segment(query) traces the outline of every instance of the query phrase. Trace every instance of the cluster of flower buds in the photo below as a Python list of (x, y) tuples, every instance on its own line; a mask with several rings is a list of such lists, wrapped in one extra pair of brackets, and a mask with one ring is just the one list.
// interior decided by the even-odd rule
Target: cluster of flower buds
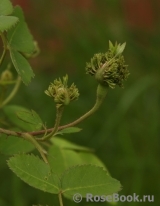
[(79, 92), (77, 88), (73, 82), (69, 88), (67, 84), (68, 82), (68, 75), (65, 75), (62, 80), (60, 78), (55, 80), (54, 81), (54, 82), (49, 85), (48, 90), (45, 91), (45, 95), (46, 94), (51, 97), (53, 97), (54, 100), (58, 107), (59, 106), (64, 105), (68, 105), (71, 101), (76, 100), (77, 100), (79, 96)]
[[(105, 53), (99, 53), (94, 55), (90, 62), (86, 64), (86, 73), (91, 75), (95, 77), (99, 84), (99, 93), (100, 87), (103, 91), (104, 92), (105, 87), (109, 87), (113, 89), (114, 89), (116, 85), (123, 87), (123, 82), (128, 78), (129, 74), (129, 72), (125, 63), (124, 58), (122, 54), (125, 48), (126, 43), (120, 44), (115, 43), (115, 45), (113, 45), (109, 40), (109, 50)], [(53, 97), (54, 100), (57, 105), (58, 106), (67, 105), (72, 101), (78, 99), (79, 95), (79, 92), (77, 88), (74, 83), (73, 83), (69, 88), (67, 84), (68, 82), (68, 74), (62, 78), (62, 81), (59, 77), (59, 79), (54, 80), (54, 82), (50, 84), (48, 90), (44, 91), (48, 96)]]
[(104, 86), (108, 86), (113, 89), (117, 85), (121, 87), (123, 87), (123, 81), (126, 80), (129, 74), (129, 72), (126, 65), (125, 64), (124, 58), (122, 54), (124, 50), (126, 43), (123, 43), (122, 45), (115, 43), (115, 45), (113, 45), (109, 40), (109, 48), (108, 52), (104, 53), (99, 53), (94, 55), (90, 62), (86, 64), (86, 73), (92, 75), (90, 76), (94, 76), (99, 83)]

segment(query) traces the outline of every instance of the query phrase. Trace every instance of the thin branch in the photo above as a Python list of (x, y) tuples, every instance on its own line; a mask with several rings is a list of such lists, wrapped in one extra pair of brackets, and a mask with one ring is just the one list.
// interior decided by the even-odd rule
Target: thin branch
[(3, 33), (0, 33), (0, 35), (2, 39), (4, 49), (2, 55), (0, 59), (0, 65), (1, 65), (3, 61), (7, 51), (7, 44), (5, 36)]
[[(107, 93), (107, 89), (102, 87), (103, 86), (98, 86), (97, 91), (97, 97), (95, 105), (86, 113), (76, 120), (68, 124), (61, 126), (60, 125), (57, 129), (57, 125), (58, 125), (61, 118), (61, 116), (59, 116), (59, 120), (57, 122), (55, 127), (50, 129), (37, 131), (31, 132), (16, 132), (17, 135), (15, 136), (23, 136), (24, 134), (28, 134), (34, 136), (36, 136), (44, 134), (49, 132), (54, 133), (63, 129), (66, 128), (74, 126), (81, 122), (85, 119), (89, 117), (91, 115), (98, 110), (104, 99)], [(3, 133), (8, 134), (4, 131), (7, 131), (9, 135), (11, 131), (0, 128), (0, 133)], [(35, 138), (35, 140), (39, 141), (43, 141), (47, 139), (43, 138)], [(102, 90), (101, 91), (101, 92), (98, 91)], [(14, 134), (14, 131), (13, 132)]]
[[(94, 106), (93, 105), (92, 109), (76, 120), (68, 124), (61, 126), (60, 125), (56, 131), (59, 131), (65, 128), (67, 128), (73, 126), (74, 126), (82, 121), (88, 117), (92, 114), (98, 109), (102, 102), (96, 102)], [(0, 133), (3, 133), (11, 135), (22, 136), (24, 134), (29, 134), (33, 136), (36, 136), (41, 135), (47, 133), (49, 133), (55, 131), (55, 127), (51, 128), (50, 128), (46, 130), (35, 131), (31, 132), (16, 132), (8, 130), (6, 130), (2, 128), (0, 128)], [(41, 139), (39, 138), (38, 138), (39, 140)]]
[(43, 149), (43, 148), (34, 138), (34, 137), (26, 133), (27, 134), (23, 134), (22, 137), (27, 140), (31, 142), (33, 145), (34, 143), (35, 148), (36, 147), (40, 154), (45, 163), (49, 164), (48, 163), (48, 161), (45, 155), (47, 154), (47, 151)]
[(39, 140), (44, 141), (49, 139), (57, 132), (59, 127), (57, 126), (59, 126), (63, 111), (64, 107), (65, 106), (59, 106), (61, 107), (57, 107), (57, 111), (56, 116), (55, 125), (51, 132), (52, 133), (47, 134), (49, 135), (43, 135), (45, 136), (41, 138), (37, 138), (37, 140)]

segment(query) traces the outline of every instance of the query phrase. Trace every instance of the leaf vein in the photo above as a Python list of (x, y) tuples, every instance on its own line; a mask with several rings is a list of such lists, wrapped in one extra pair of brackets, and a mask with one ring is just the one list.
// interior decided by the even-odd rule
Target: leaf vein
[[(30, 174), (20, 168), (16, 166), (14, 167), (18, 169), (19, 169), (19, 170), (25, 174), (26, 174), (31, 177), (36, 179), (37, 180), (38, 180), (43, 183), (47, 183), (46, 184), (55, 188), (58, 190), (59, 190), (59, 188), (52, 184), (50, 184), (50, 183), (38, 178), (37, 177)], [(22, 179), (21, 176), (20, 178)], [(19, 175), (18, 174), (18, 176), (19, 176)]]

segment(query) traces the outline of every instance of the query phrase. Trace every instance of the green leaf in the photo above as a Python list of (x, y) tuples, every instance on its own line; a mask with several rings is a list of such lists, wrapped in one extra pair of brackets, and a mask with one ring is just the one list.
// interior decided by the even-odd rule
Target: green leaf
[(18, 18), (13, 16), (0, 16), (0, 32), (2, 32), (6, 31), (12, 27), (18, 22)]
[(85, 152), (79, 152), (79, 155), (84, 165), (85, 164), (91, 164), (103, 167), (107, 172), (107, 169), (103, 162), (93, 153)]
[(25, 21), (22, 9), (18, 6), (14, 9), (13, 15), (19, 18), (19, 23), (12, 29), (8, 31), (7, 36), (8, 40), (11, 50), (13, 49), (21, 52), (28, 53), (30, 54), (34, 52), (35, 48), (35, 46), (33, 38), (31, 34)]
[(103, 167), (107, 172), (107, 169), (105, 165), (103, 163), (95, 154), (88, 152), (77, 152), (69, 149), (65, 149), (55, 145), (51, 146), (48, 152), (48, 159), (52, 169), (53, 168), (54, 168), (54, 172), (58, 174), (62, 173), (66, 169), (67, 169), (72, 166), (83, 164), (92, 164)]
[(71, 167), (67, 170), (65, 170), (60, 178), (54, 173), (52, 171), (49, 165), (44, 162), (37, 157), (33, 155), (28, 155), (24, 154), (22, 155), (18, 155), (11, 157), (8, 161), (8, 165), (13, 172), (20, 178), (25, 182), (31, 186), (41, 190), (47, 192), (54, 194), (58, 194), (60, 191), (68, 198), (72, 197), (76, 193), (80, 193), (84, 198), (88, 192), (94, 195), (108, 195), (117, 192), (122, 188), (119, 182), (108, 175), (106, 171), (102, 168), (94, 165), (84, 165)]
[(29, 152), (35, 148), (34, 145), (27, 141), (21, 138), (16, 137), (12, 136), (7, 137), (5, 134), (0, 134), (0, 153), (7, 155), (12, 155), (20, 153), (25, 153)]
[(13, 64), (18, 73), (25, 85), (28, 85), (31, 80), (31, 78), (35, 77), (34, 76), (34, 74), (30, 65), (26, 59), (18, 52), (13, 50), (10, 50), (10, 54), (12, 61)]
[(22, 155), (17, 155), (13, 157), (11, 157), (8, 161), (8, 165), (11, 170), (20, 178), (25, 182), (31, 186), (46, 192), (57, 194), (58, 194), (60, 186), (60, 182), (58, 178), (55, 174), (51, 172), (49, 165), (45, 163), (37, 157), (33, 155), (28, 155), (24, 154)]
[(62, 177), (61, 179), (62, 189), (62, 193), (67, 197), (73, 197), (74, 194), (79, 193), (83, 196), (81, 197), (86, 197), (86, 193), (90, 193), (94, 195), (110, 195), (117, 192), (121, 190), (121, 186), (120, 182), (108, 175), (107, 172), (100, 167), (92, 165), (80, 165), (82, 166), (77, 166), (69, 168), (68, 170), (64, 172)]
[(3, 110), (5, 114), (12, 124), (26, 131), (31, 131), (35, 130), (35, 125), (29, 124), (24, 123), (24, 122), (17, 117), (17, 113), (21, 111), (31, 112), (29, 110), (21, 106), (15, 105), (7, 105), (3, 107)]
[(13, 7), (10, 1), (8, 0), (0, 0), (0, 15), (10, 15), (13, 11)]
[(52, 146), (51, 146), (48, 152), (48, 160), (51, 167), (55, 173), (60, 174), (62, 173), (71, 166), (73, 166), (79, 164), (83, 164), (83, 163), (80, 157), (77, 152), (70, 150), (66, 150), (58, 147), (54, 145)]
[(57, 132), (56, 135), (58, 134), (62, 135), (65, 134), (76, 133), (81, 131), (83, 129), (76, 127), (69, 127), (64, 129), (63, 129)]
[(55, 137), (50, 140), (57, 146), (61, 148), (76, 150), (83, 151), (93, 151), (93, 149), (81, 146), (76, 144), (64, 139), (57, 137)]
[(33, 125), (36, 131), (37, 130), (38, 130), (42, 128), (43, 123), (41, 119), (37, 113), (35, 111), (31, 110), (30, 112), (26, 111), (21, 111), (17, 112), (17, 114), (18, 118), (27, 123), (29, 123)]

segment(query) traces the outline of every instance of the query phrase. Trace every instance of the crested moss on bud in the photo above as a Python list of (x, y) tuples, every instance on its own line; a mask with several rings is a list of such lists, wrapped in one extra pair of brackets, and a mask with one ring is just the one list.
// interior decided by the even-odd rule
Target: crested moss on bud
[(63, 105), (67, 105), (72, 101), (77, 100), (79, 96), (79, 92), (77, 88), (73, 82), (69, 88), (67, 84), (68, 82), (68, 75), (65, 75), (62, 80), (60, 78), (55, 80), (54, 81), (54, 82), (49, 85), (48, 90), (45, 91), (45, 95), (46, 94), (54, 99), (55, 103), (59, 106)]
[(94, 55), (90, 62), (86, 64), (86, 73), (92, 75), (90, 76), (94, 76), (99, 83), (100, 84), (104, 86), (108, 86), (113, 89), (117, 85), (121, 87), (123, 87), (123, 82), (128, 78), (129, 72), (127, 68), (127, 65), (125, 65), (125, 61), (123, 56), (122, 54), (124, 50), (126, 43), (123, 43), (122, 45), (115, 43), (115, 45), (113, 45), (109, 40), (109, 48), (108, 52), (104, 53), (99, 53)]

